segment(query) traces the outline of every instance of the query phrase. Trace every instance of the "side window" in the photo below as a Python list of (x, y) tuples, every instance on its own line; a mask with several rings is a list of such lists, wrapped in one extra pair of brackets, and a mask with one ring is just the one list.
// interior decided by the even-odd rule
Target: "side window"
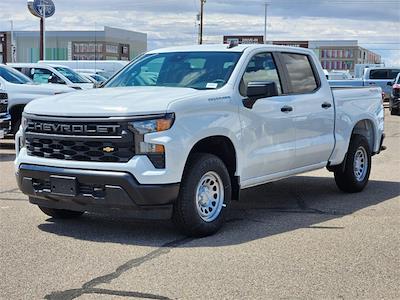
[(247, 88), (249, 82), (256, 81), (271, 81), (276, 83), (279, 95), (282, 94), (281, 84), (277, 69), (273, 58), (271, 53), (260, 53), (253, 56), (249, 63), (243, 76), (242, 80), (240, 84), (240, 94), (245, 96)]
[(291, 93), (298, 94), (311, 93), (318, 88), (318, 82), (315, 77), (309, 58), (307, 55), (291, 53), (282, 53), (282, 61), (287, 70), (288, 74), (288, 79), (291, 86)]
[(30, 74), (31, 72), (31, 77), (34, 82), (39, 83), (48, 83), (48, 80), (50, 76), (53, 76), (53, 73), (50, 71), (46, 69), (36, 68), (32, 68)]
[(370, 79), (388, 79), (388, 70), (386, 69), (377, 69), (375, 70), (371, 70), (370, 73)]
[(396, 78), (400, 71), (399, 69), (392, 69), (390, 70), (389, 71), (389, 77), (387, 78), (392, 79), (396, 79)]

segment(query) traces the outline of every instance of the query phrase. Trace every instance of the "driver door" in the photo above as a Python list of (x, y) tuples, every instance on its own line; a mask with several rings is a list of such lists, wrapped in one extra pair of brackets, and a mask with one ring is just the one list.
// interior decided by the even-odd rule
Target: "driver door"
[(285, 96), (282, 87), (280, 76), (272, 53), (267, 52), (256, 54), (251, 58), (244, 73), (240, 86), (240, 92), (242, 99), (246, 99), (246, 90), (249, 82), (258, 81), (271, 81), (275, 82), (278, 88), (278, 96), (260, 99), (255, 102), (254, 106), (250, 109), (240, 105), (240, 114), (242, 130), (242, 142), (245, 159), (244, 168), (241, 175), (245, 186), (255, 185), (269, 180), (270, 178), (279, 177), (280, 173), (288, 171), (293, 167), (292, 163), (294, 159), (296, 146), (295, 131), (293, 124), (292, 113), (288, 108), (292, 106), (290, 97)]

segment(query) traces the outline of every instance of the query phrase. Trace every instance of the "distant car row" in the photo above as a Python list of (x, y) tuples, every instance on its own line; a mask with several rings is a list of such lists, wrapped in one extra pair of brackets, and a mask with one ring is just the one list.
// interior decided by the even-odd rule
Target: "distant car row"
[(391, 68), (385, 67), (374, 67), (372, 68), (366, 68), (364, 71), (363, 77), (358, 79), (336, 80), (329, 80), (329, 84), (332, 86), (336, 86), (341, 87), (350, 86), (354, 87), (359, 86), (380, 86), (385, 95), (385, 99), (388, 100), (390, 99), (392, 90), (392, 86), (396, 77), (400, 72), (400, 67), (395, 67)]
[(41, 61), (37, 63), (15, 63), (4, 65), (0, 63), (0, 138), (3, 138), (5, 134), (15, 134), (20, 125), (23, 110), (26, 104), (35, 99), (47, 96), (92, 88), (101, 84), (129, 62), (116, 61)]

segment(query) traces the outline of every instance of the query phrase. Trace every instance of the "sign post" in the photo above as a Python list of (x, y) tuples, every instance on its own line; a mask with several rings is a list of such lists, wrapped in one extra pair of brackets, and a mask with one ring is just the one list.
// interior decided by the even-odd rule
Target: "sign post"
[(45, 44), (45, 19), (50, 17), (54, 15), (55, 11), (55, 6), (52, 0), (28, 0), (27, 2), (28, 10), (35, 16), (40, 18), (40, 60), (44, 60), (45, 58), (46, 45)]

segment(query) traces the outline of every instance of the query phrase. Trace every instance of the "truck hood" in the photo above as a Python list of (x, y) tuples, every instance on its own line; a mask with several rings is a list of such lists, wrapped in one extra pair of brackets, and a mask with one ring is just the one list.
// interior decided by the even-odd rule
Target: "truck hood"
[(86, 117), (123, 116), (165, 113), (170, 103), (176, 100), (192, 97), (206, 91), (201, 91), (189, 88), (153, 87), (123, 87), (121, 88), (104, 88), (81, 91), (38, 99), (28, 104), (25, 108), (25, 112), (31, 114), (55, 116)]

